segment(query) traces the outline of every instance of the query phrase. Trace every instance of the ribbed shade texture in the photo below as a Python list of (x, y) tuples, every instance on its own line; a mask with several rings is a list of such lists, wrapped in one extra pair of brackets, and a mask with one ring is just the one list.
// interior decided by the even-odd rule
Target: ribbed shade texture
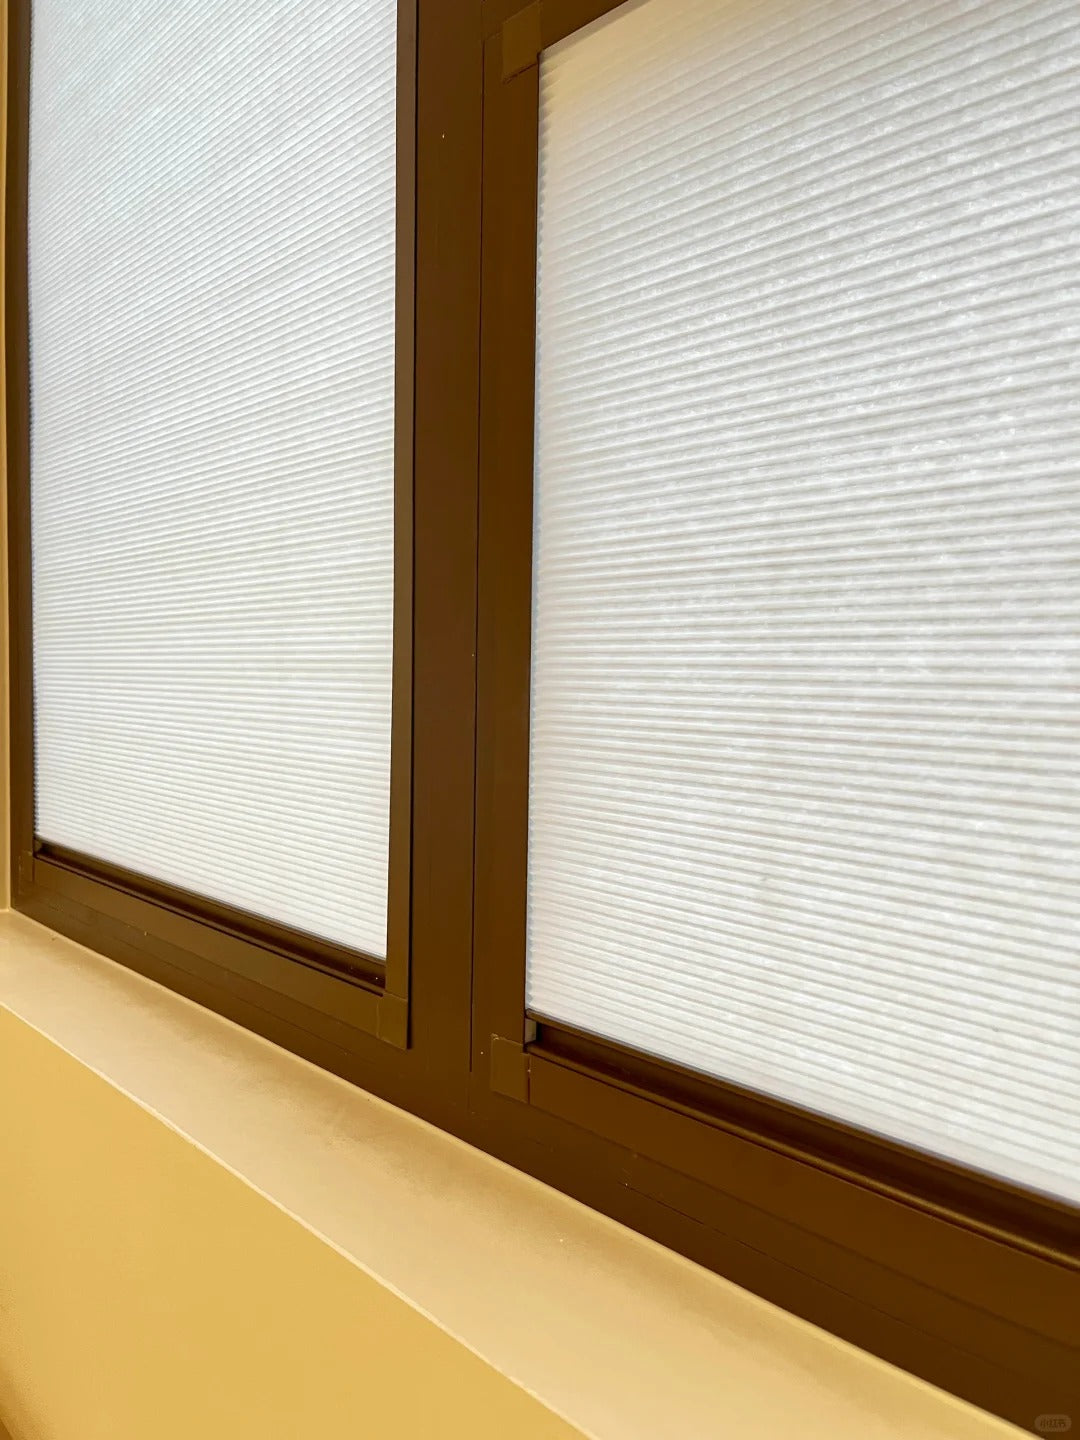
[(379, 957), (385, 956), (392, 648), (396, 18), (394, 0), (77, 0), (34, 0), (33, 15), (29, 217), (36, 827), (41, 838)]
[(534, 1012), (1044, 1192), (1080, 1200), (1080, 9), (1073, 0), (648, 0), (624, 7), (544, 53), (541, 64), (534, 618), (529, 860), (528, 999)]

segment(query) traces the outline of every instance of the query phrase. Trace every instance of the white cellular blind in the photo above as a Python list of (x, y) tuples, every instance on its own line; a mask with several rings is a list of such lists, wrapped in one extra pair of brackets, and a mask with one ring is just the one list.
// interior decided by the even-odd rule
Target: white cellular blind
[(383, 958), (386, 944), (392, 638), (395, 144), (395, 0), (34, 0), (29, 228), (32, 397), (32, 519), (37, 833), (45, 839)]
[(535, 590), (527, 997), (535, 1012), (1038, 1188), (1080, 1200), (1080, 63), (1080, 11), (1075, 0), (653, 0), (623, 8), (544, 54), (541, 64)]

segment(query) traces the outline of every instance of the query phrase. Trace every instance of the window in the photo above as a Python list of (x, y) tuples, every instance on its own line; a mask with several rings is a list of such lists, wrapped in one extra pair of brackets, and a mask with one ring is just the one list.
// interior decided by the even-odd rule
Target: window
[[(409, 386), (394, 379), (411, 364), (410, 300), (395, 325), (396, 291), (410, 286), (411, 239), (397, 245), (398, 19), (394, 1), (166, 8), (153, 14), (104, 0), (77, 7), (37, 0), (32, 13), (27, 191), (30, 597), (33, 654), (32, 765), (19, 796), (18, 847), (35, 891), (88, 900), (128, 924), (167, 904), (169, 943), (209, 947), (219, 965), (261, 982), (272, 946), (280, 988), (296, 1000), (402, 1041), (407, 990), (410, 580), (409, 443)], [(407, 167), (402, 219), (411, 214)]]
[(1067, 3), (753, 5), (647, 0), (635, 5), (541, 4), (506, 15), (485, 52), (475, 1066), (531, 1117), (516, 1124), (553, 1146), (569, 1125), (596, 1138), (563, 1158), (563, 1183), (617, 1146), (627, 1214), (668, 1206), (657, 1233), (694, 1235), (693, 1252), (810, 1316), (896, 1356), (919, 1330), (920, 1373), (985, 1400), (1024, 1371), (1063, 1378), (1076, 1277), (1080, 1079), (1074, 718), (1077, 600), (1075, 169), (1067, 159), (1076, 105), (1077, 15)]
[(850, 0), (740, 20), (709, 0), (617, 12), (547, 51), (540, 64), (535, 511), (527, 994), (530, 1011), (1072, 1200), (1080, 1200), (1080, 1009), (1060, 1003), (1080, 938), (1071, 844), (1078, 814), (1072, 704), (1077, 678), (1076, 490), (1070, 459), (1078, 434), (1068, 369), (1076, 338), (1061, 307), (1080, 187), (1065, 161), (1076, 97), (1066, 51), (1038, 63), (1047, 38), (1071, 26), (1065, 6), (992, 4), (950, 15), (937, 6), (901, 6), (891, 18)]
[(11, 574), (14, 892), (17, 907), (505, 1158), (840, 1335), (1021, 1424), (1075, 1408), (1080, 1359), (1080, 984), (1076, 761), (1078, 194), (1074, 150), (1080, 20), (1069, 0), (777, 0), (541, 0), (215, 4), (143, 14), (109, 0), (73, 7), (40, 0), (11, 6), (6, 279)]

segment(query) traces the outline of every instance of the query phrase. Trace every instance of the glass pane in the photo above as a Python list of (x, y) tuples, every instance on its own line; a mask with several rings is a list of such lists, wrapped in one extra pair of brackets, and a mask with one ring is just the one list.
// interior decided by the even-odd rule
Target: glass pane
[(393, 561), (395, 10), (393, 0), (219, 0), (166, 5), (115, 0), (35, 0), (32, 73), (30, 225), (33, 552), (37, 832), (49, 840), (381, 957), (386, 941)]
[(1080, 168), (1080, 14), (1073, 0), (900, 0), (651, 0), (622, 8), (542, 57), (538, 283), (537, 471), (528, 992), (536, 1012), (1028, 1184), (1080, 1199), (1080, 474)]

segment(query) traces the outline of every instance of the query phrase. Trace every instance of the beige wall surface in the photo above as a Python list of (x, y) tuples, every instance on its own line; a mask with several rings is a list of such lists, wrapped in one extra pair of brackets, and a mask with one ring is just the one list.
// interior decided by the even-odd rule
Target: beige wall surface
[(0, 1417), (16, 1440), (298, 1440), (405, 1440), (475, 1440), (512, 1435), (517, 1440), (571, 1440), (579, 1433), (233, 1174), (0, 1006)]
[[(9, 770), (8, 710), (7, 682), (9, 670), (8, 655), (7, 489), (6, 372), (4, 361), (6, 350), (5, 284), (0, 283), (0, 908), (10, 904), (9, 877), (9, 845), (10, 825), (8, 776)], [(0, 197), (4, 196), (6, 183), (7, 45), (8, 4), (3, 0), (0, 4)], [(6, 223), (0, 223), (0, 281), (4, 279)], [(0, 222), (7, 217), (0, 213)]]

